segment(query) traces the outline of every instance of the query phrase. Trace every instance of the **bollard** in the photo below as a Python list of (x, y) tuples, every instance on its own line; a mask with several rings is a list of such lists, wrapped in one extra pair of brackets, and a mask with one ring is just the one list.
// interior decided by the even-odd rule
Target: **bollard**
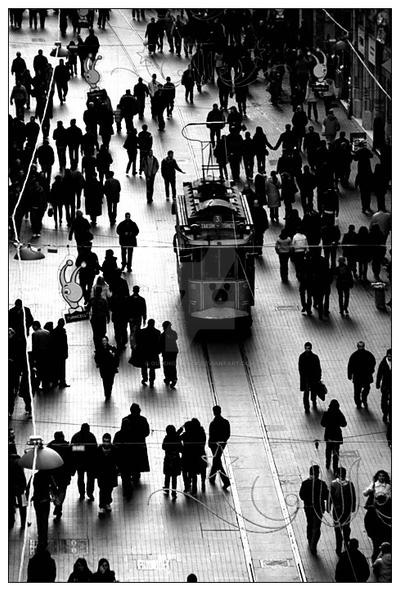
[(374, 290), (375, 296), (375, 304), (377, 309), (380, 310), (385, 310), (386, 312), (385, 291), (386, 287), (385, 283), (381, 282), (376, 282), (371, 284)]

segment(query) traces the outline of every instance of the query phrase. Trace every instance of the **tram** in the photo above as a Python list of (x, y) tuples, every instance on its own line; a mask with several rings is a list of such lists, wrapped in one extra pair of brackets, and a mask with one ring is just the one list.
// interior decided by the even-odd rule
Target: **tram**
[(251, 310), (254, 303), (255, 269), (254, 260), (254, 228), (246, 197), (235, 187), (228, 182), (206, 175), (214, 165), (209, 163), (203, 166), (203, 177), (195, 180), (183, 183), (183, 194), (178, 195), (173, 208), (176, 218), (176, 232), (174, 238), (174, 251), (176, 255), (178, 281), (181, 299), (186, 314), (191, 324), (198, 329), (226, 328), (231, 329), (247, 328), (251, 326), (252, 320)]

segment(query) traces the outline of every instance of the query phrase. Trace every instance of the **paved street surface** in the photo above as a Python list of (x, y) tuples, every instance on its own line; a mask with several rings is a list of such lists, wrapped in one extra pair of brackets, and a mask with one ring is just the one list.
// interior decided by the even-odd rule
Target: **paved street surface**
[[(147, 205), (144, 177), (126, 176), (125, 128), (111, 139), (112, 168), (122, 185), (117, 224), (129, 210), (141, 230), (133, 257), (133, 273), (125, 275), (131, 287), (137, 283), (158, 328), (168, 318), (179, 335), (178, 381), (176, 390), (167, 390), (159, 370), (154, 390), (141, 386), (140, 371), (128, 364), (128, 351), (123, 353), (110, 404), (105, 404), (100, 377), (94, 363), (92, 335), (88, 321), (67, 325), (70, 352), (67, 367), (67, 381), (72, 387), (35, 396), (36, 430), (47, 443), (60, 428), (68, 439), (87, 421), (99, 442), (104, 431), (114, 435), (133, 401), (138, 402), (152, 429), (147, 441), (151, 472), (144, 474), (129, 503), (123, 499), (121, 486), (114, 490), (113, 512), (103, 520), (98, 519), (98, 488), (95, 503), (80, 502), (75, 477), (69, 486), (61, 523), (49, 525), (50, 549), (57, 564), (57, 581), (66, 581), (77, 556), (85, 556), (91, 569), (96, 571), (98, 558), (107, 557), (119, 581), (146, 582), (180, 582), (192, 571), (204, 582), (301, 582), (333, 582), (336, 562), (335, 541), (330, 514), (326, 514), (317, 556), (310, 555), (305, 532), (305, 517), (297, 492), (312, 463), (320, 464), (323, 478), (329, 483), (333, 473), (326, 473), (321, 417), (331, 398), (337, 398), (348, 421), (340, 457), (358, 491), (358, 508), (351, 526), (353, 535), (360, 540), (360, 550), (370, 557), (373, 548), (364, 530), (364, 500), (361, 494), (378, 468), (391, 471), (391, 459), (380, 409), (380, 393), (372, 385), (368, 411), (354, 408), (352, 385), (347, 379), (347, 362), (358, 340), (364, 340), (379, 362), (390, 345), (391, 314), (376, 310), (372, 289), (356, 283), (350, 300), (350, 319), (339, 316), (336, 288), (332, 286), (330, 320), (302, 316), (294, 267), (290, 267), (289, 284), (281, 284), (274, 245), (281, 228), (275, 225), (266, 232), (263, 257), (256, 260), (256, 302), (251, 333), (242, 343), (223, 333), (208, 339), (206, 360), (203, 344), (189, 337), (180, 303), (172, 241), (175, 226), (160, 174), (156, 178), (154, 204)], [(147, 82), (154, 71), (161, 82), (168, 74), (178, 86), (174, 112), (161, 135), (147, 105), (144, 118), (154, 138), (154, 152), (160, 162), (170, 148), (186, 176), (177, 173), (177, 184), (196, 177), (200, 170), (199, 144), (189, 143), (180, 135), (183, 124), (204, 121), (218, 93), (211, 84), (188, 105), (179, 81), (188, 60), (169, 54), (167, 47), (150, 60), (143, 45), (145, 23), (133, 23), (129, 9), (113, 9), (110, 25), (104, 32), (97, 30), (102, 58), (96, 66), (113, 104), (142, 76)], [(176, 504), (162, 494), (162, 442), (167, 424), (179, 425), (196, 416), (207, 430), (217, 400), (233, 432), (224, 456), (233, 486), (225, 492), (218, 481), (195, 499), (179, 494)], [(9, 271), (9, 303), (20, 297), (42, 324), (50, 320), (55, 322), (67, 311), (59, 290), (58, 271), (69, 255), (76, 256), (75, 241), (68, 243), (66, 223), (56, 232), (53, 219), (45, 216), (41, 238), (35, 241), (47, 256), (44, 260), (18, 263), (10, 246)], [(245, 125), (253, 133), (257, 125), (262, 126), (273, 144), (293, 114), (286, 94), (282, 108), (273, 108), (261, 76), (252, 89)], [(297, 367), (298, 357), (308, 339), (320, 358), (328, 395), (309, 416), (304, 414)], [(29, 65), (40, 47), (48, 55), (57, 37), (57, 17), (51, 12), (44, 31), (30, 31), (25, 18), (23, 31), (10, 31), (10, 61), (19, 49)], [(80, 77), (71, 80), (66, 104), (59, 106), (56, 92), (50, 138), (58, 119), (67, 127), (74, 116), (81, 128), (88, 87)], [(361, 212), (360, 196), (351, 189), (341, 194), (339, 223), (342, 235), (353, 222), (357, 228), (370, 222)], [(93, 248), (102, 263), (105, 249), (112, 248), (120, 256), (116, 233), (110, 228), (105, 203), (94, 234)], [(23, 540), (18, 518), (9, 536), (9, 581), (17, 581)], [(23, 402), (19, 398), (10, 425), (15, 429), (19, 454), (33, 431), (32, 421), (25, 417)], [(24, 570), (36, 539), (34, 510), (28, 530)], [(340, 108), (334, 109), (345, 132), (359, 131)], [(25, 241), (31, 240), (30, 225), (23, 221), (22, 236)], [(268, 170), (275, 168), (279, 152), (270, 152)], [(108, 335), (113, 340), (113, 324), (108, 325)], [(354, 187), (354, 168), (350, 180)], [(72, 38), (69, 28), (66, 43)]]

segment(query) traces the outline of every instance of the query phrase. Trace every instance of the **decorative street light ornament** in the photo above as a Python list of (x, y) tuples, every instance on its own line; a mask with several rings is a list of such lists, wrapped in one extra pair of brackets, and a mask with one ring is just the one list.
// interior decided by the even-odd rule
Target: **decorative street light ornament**
[(67, 259), (63, 266), (59, 269), (59, 281), (61, 288), (61, 295), (69, 307), (68, 312), (64, 314), (65, 321), (68, 323), (88, 319), (89, 313), (79, 303), (82, 299), (83, 295), (83, 291), (81, 286), (78, 282), (79, 273), (81, 268), (86, 265), (83, 261), (82, 266), (75, 269), (72, 272), (68, 280), (66, 272), (68, 268), (73, 266), (74, 262), (72, 259)]
[(96, 90), (100, 90), (98, 84), (101, 77), (99, 72), (94, 68), (97, 62), (102, 59), (102, 55), (97, 55), (94, 60), (93, 57), (90, 53), (84, 61), (83, 70), (84, 70), (83, 77), (88, 84), (91, 88), (91, 91)]
[(316, 52), (318, 56), (310, 52), (311, 57), (313, 57), (316, 63), (313, 69), (313, 74), (317, 80), (312, 86), (315, 91), (321, 92), (325, 92), (329, 90), (329, 85), (325, 79), (327, 74), (327, 58), (324, 52), (318, 48), (316, 48)]

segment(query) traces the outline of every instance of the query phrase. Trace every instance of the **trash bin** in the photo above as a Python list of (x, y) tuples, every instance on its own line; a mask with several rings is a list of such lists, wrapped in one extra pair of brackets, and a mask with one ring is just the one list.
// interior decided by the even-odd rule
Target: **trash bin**
[(375, 298), (375, 304), (377, 309), (380, 310), (386, 310), (385, 293), (386, 286), (385, 283), (381, 282), (376, 282), (371, 284), (374, 290)]

